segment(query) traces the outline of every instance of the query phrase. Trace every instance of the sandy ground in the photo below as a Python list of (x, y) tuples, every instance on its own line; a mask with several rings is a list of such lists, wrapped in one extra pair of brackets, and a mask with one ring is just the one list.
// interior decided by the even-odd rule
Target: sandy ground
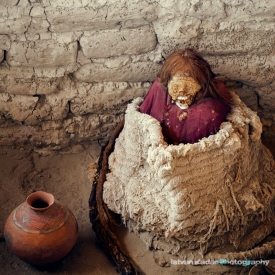
[[(71, 150), (66, 153), (56, 153), (49, 155), (41, 155), (30, 150), (5, 148), (0, 148), (0, 263), (0, 274), (13, 275), (13, 274), (24, 275), (57, 274), (88, 274), (107, 275), (118, 274), (103, 250), (92, 229), (89, 219), (89, 212), (88, 201), (91, 189), (91, 183), (88, 179), (88, 165), (99, 157), (100, 145), (92, 144), (81, 150), (77, 148), (78, 153), (71, 154)], [(43, 190), (51, 193), (61, 202), (70, 208), (76, 217), (79, 227), (79, 236), (76, 245), (68, 255), (57, 263), (47, 267), (39, 268), (30, 265), (20, 260), (10, 252), (6, 245), (3, 234), (4, 224), (11, 211), (24, 201), (29, 194), (38, 190)], [(123, 227), (119, 228), (120, 238), (127, 248), (132, 257), (147, 275), (163, 274), (161, 275), (176, 274), (248, 274), (249, 268), (238, 266), (213, 266), (171, 265), (170, 261), (178, 258), (159, 251), (149, 251), (141, 240), (134, 234), (132, 234)], [(266, 143), (275, 156), (275, 144)]]

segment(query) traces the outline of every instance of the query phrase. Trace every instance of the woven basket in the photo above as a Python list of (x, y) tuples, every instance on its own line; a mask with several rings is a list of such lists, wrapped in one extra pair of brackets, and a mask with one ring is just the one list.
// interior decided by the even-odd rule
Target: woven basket
[[(116, 141), (114, 150), (109, 159), (109, 167), (110, 171), (104, 184), (103, 198), (109, 209), (121, 215), (125, 224), (132, 228), (148, 245), (174, 254), (181, 255), (186, 259), (200, 259), (208, 255), (208, 259), (219, 259), (223, 256), (229, 259), (237, 259), (256, 258), (270, 254), (275, 246), (275, 242), (265, 238), (273, 232), (274, 224), (275, 175), (275, 164), (271, 154), (261, 141), (262, 126), (258, 116), (243, 103), (236, 94), (231, 93), (232, 101), (232, 108), (226, 122), (222, 123), (218, 133), (193, 144), (168, 145), (164, 140), (159, 122), (150, 116), (139, 112), (140, 98), (135, 99), (127, 108), (124, 127)], [(219, 247), (223, 247), (223, 255), (219, 251)]]

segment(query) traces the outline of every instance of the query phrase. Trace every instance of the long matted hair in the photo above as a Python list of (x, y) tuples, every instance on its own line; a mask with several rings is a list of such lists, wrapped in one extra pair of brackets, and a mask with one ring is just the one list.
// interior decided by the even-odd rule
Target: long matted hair
[(159, 82), (163, 87), (167, 88), (169, 82), (173, 76), (178, 75), (186, 75), (191, 77), (195, 79), (200, 85), (202, 87), (200, 93), (200, 98), (211, 96), (217, 99), (219, 99), (226, 104), (230, 104), (227, 99), (223, 98), (217, 91), (213, 82), (215, 75), (212, 70), (208, 62), (196, 51), (192, 49), (182, 49), (174, 52), (166, 59), (160, 71), (157, 76), (159, 78)]

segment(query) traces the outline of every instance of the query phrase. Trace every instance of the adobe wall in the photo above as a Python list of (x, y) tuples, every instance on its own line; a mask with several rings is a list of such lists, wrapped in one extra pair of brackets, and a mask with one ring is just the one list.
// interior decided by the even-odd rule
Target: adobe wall
[(95, 140), (107, 140), (117, 122), (121, 120), (126, 106), (134, 97), (144, 96), (166, 56), (176, 49), (187, 47), (195, 47), (209, 61), (215, 73), (226, 77), (225, 81), (230, 88), (236, 91), (253, 110), (257, 111), (264, 125), (264, 135), (270, 138), (275, 137), (275, 64), (275, 21), (273, 13), (275, 5), (272, 1), (220, 0), (153, 1), (149, 0), (99, 0), (95, 1), (79, 0), (0, 0), (0, 145), (31, 146), (37, 149), (45, 148), (55, 150)]

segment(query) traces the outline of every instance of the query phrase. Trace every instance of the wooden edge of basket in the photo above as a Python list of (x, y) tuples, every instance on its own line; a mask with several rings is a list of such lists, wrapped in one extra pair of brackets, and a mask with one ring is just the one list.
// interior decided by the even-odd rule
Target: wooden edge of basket
[(92, 188), (89, 200), (89, 214), (93, 229), (97, 237), (102, 243), (104, 248), (110, 257), (119, 272), (124, 275), (143, 275), (144, 273), (136, 264), (131, 258), (126, 250), (122, 246), (115, 233), (114, 228), (115, 224), (114, 219), (111, 212), (106, 205), (103, 200), (103, 187), (109, 167), (108, 163), (108, 159), (111, 153), (113, 152), (116, 138), (118, 137), (124, 126), (124, 120), (117, 125), (112, 134), (109, 141), (106, 145), (101, 148), (100, 156), (98, 160), (97, 170), (92, 184)]

